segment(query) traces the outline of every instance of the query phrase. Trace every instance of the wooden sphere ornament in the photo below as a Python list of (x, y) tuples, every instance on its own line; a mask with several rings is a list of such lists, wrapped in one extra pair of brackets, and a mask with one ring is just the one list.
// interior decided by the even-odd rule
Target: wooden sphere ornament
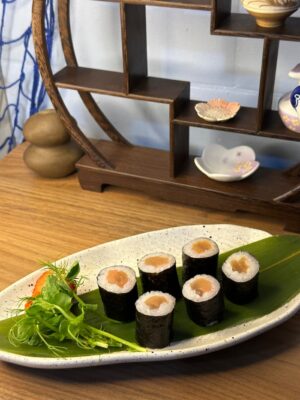
[(83, 153), (81, 149), (72, 141), (68, 133), (55, 110), (50, 109), (39, 112), (28, 119), (25, 124), (23, 132), (26, 140), (32, 144), (25, 150), (23, 157), (25, 164), (36, 173), (47, 178), (62, 178), (72, 173), (76, 170), (75, 163), (82, 157)]

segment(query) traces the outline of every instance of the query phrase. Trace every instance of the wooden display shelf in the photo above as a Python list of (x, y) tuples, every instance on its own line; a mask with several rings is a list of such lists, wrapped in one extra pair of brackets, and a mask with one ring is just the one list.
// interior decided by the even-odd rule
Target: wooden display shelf
[[(300, 24), (297, 18), (288, 18), (283, 28), (273, 29), (257, 28), (254, 17), (244, 14), (231, 14), (231, 0), (120, 0), (123, 67), (123, 73), (85, 68), (78, 65), (72, 41), (70, 18), (70, 0), (57, 1), (59, 26), (63, 49), (67, 66), (53, 76), (47, 51), (44, 20), (46, 0), (33, 0), (33, 17), (32, 26), (37, 60), (44, 83), (51, 100), (72, 137), (87, 154), (78, 162), (80, 184), (84, 189), (99, 190), (108, 184), (140, 190), (167, 200), (226, 210), (242, 210), (281, 218), (289, 230), (300, 231), (300, 163), (285, 172), (261, 168), (251, 177), (241, 182), (223, 183), (211, 180), (197, 170), (189, 151), (189, 127), (197, 127), (296, 141), (300, 140), (300, 135), (286, 129), (272, 107), (279, 44), (280, 40), (300, 40)], [(212, 10), (211, 31), (219, 35), (241, 36), (263, 39), (263, 47), (257, 108), (242, 107), (235, 119), (220, 123), (210, 123), (199, 118), (194, 109), (197, 100), (190, 100), (190, 82), (148, 76), (146, 5)], [(90, 92), (139, 100), (169, 104), (170, 152), (133, 146), (113, 125), (106, 117), (92, 96)], [(57, 88), (65, 88), (77, 91), (90, 114), (107, 135), (111, 138), (112, 142), (102, 141), (96, 144), (88, 139), (68, 110)]]
[(165, 151), (134, 146), (130, 148), (121, 144), (107, 141), (98, 141), (95, 146), (116, 166), (114, 170), (99, 168), (88, 156), (84, 156), (77, 164), (81, 186), (85, 189), (96, 191), (101, 191), (105, 185), (114, 185), (126, 187), (136, 190), (137, 187), (140, 191), (168, 200), (172, 196), (174, 201), (195, 205), (230, 210), (234, 211), (239, 210), (254, 212), (272, 216), (281, 217), (288, 221), (291, 227), (300, 217), (300, 205), (296, 203), (285, 204), (276, 202), (274, 199), (293, 189), (300, 182), (297, 177), (284, 177), (281, 171), (264, 168), (259, 169), (253, 176), (244, 181), (228, 183), (217, 182), (208, 178), (199, 171), (194, 165), (192, 156), (187, 160), (178, 176), (173, 178), (168, 175), (169, 163), (169, 153)]
[(180, 96), (182, 92), (189, 88), (190, 84), (189, 82), (166, 79), (162, 78), (148, 77), (144, 77), (138, 81), (130, 93), (126, 94), (124, 87), (124, 82), (125, 78), (123, 73), (110, 71), (79, 67), (66, 67), (54, 75), (54, 81), (57, 87), (75, 90), (83, 92), (90, 92), (121, 97), (126, 97), (140, 100), (163, 103), (172, 103)]
[(266, 38), (293, 41), (300, 41), (300, 19), (296, 17), (292, 17), (288, 18), (282, 27), (273, 29), (267, 29), (259, 27), (252, 16), (248, 14), (244, 14), (232, 13), (219, 21), (217, 26), (212, 29), (212, 33), (214, 34), (230, 36), (236, 36), (256, 38)]
[[(130, 4), (156, 6), (187, 9), (204, 10), (210, 11), (212, 7), (211, 0), (123, 0), (123, 3)], [(104, 1), (120, 3), (120, 0), (96, 0), (99, 1)]]

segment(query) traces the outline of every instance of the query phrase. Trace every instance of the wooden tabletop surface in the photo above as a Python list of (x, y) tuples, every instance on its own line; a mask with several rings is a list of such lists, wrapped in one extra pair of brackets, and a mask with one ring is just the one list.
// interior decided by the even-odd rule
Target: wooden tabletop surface
[[(0, 264), (1, 271), (0, 290), (39, 267), (37, 260), (43, 259), (54, 260), (92, 246), (131, 235), (179, 225), (229, 223), (262, 229), (274, 234), (283, 232), (283, 225), (280, 221), (244, 214), (220, 212), (168, 203), (134, 192), (109, 187), (103, 194), (82, 191), (75, 175), (59, 180), (49, 180), (38, 177), (28, 170), (21, 158), (26, 145), (21, 145), (8, 156), (0, 162)], [(249, 341), (234, 347), (204, 356), (176, 361), (107, 366), (73, 370), (35, 370), (0, 362), (0, 400), (52, 400), (137, 399), (181, 399), (231, 400), (246, 399), (296, 400), (300, 398), (300, 320), (299, 313), (286, 323)]]

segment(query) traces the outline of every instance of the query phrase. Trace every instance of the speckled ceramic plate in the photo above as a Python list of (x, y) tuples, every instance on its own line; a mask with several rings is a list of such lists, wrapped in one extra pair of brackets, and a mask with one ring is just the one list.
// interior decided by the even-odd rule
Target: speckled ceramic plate
[[(193, 226), (178, 227), (142, 234), (100, 245), (80, 252), (60, 260), (71, 262), (79, 259), (82, 270), (82, 274), (90, 278), (81, 289), (83, 293), (96, 288), (96, 276), (99, 271), (99, 265), (103, 267), (118, 263), (124, 263), (132, 266), (136, 265), (136, 260), (145, 254), (160, 250), (174, 254), (180, 266), (181, 264), (181, 251), (183, 244), (195, 237), (208, 236), (217, 242), (221, 252), (262, 239), (269, 237), (268, 233), (258, 230), (230, 225), (211, 225), (203, 226), (197, 225)], [(43, 358), (23, 356), (5, 352), (0, 352), (0, 360), (35, 368), (71, 368), (120, 363), (146, 361), (169, 360), (194, 356), (228, 347), (250, 338), (277, 325), (293, 315), (299, 307), (300, 294), (275, 311), (265, 316), (240, 325), (217, 332), (194, 338), (173, 343), (168, 347), (161, 350), (143, 353), (137, 353), (124, 351), (109, 354), (67, 358)], [(8, 310), (16, 308), (18, 298), (29, 295), (31, 289), (29, 285), (34, 282), (41, 271), (36, 271), (12, 285), (0, 294), (0, 320), (10, 317)]]

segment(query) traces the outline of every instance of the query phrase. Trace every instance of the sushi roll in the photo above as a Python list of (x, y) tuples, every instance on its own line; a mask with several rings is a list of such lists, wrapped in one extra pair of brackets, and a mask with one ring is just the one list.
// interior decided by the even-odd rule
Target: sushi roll
[(136, 277), (134, 270), (126, 266), (113, 266), (111, 267), (103, 268), (97, 276), (97, 281), (105, 312), (107, 316), (112, 319), (124, 322), (134, 321), (135, 317), (135, 301), (137, 300), (138, 296)]
[(185, 302), (188, 315), (192, 321), (199, 325), (205, 326), (209, 326), (221, 321), (223, 317), (224, 305), (223, 294), (221, 290), (220, 284), (213, 276), (202, 274), (204, 275), (197, 275), (185, 282), (182, 292)]
[(177, 274), (175, 257), (169, 254), (163, 253), (153, 253), (145, 256), (139, 261), (138, 266), (140, 273), (141, 280), (143, 288), (143, 292), (156, 291), (160, 291), (171, 294), (177, 299), (181, 297), (181, 290)]
[(144, 347), (153, 348), (162, 348), (169, 345), (172, 337), (173, 314), (176, 301), (174, 297), (169, 294), (158, 291), (146, 292), (141, 296), (139, 298), (136, 303), (136, 338), (138, 343)]
[(182, 251), (183, 271), (183, 282), (188, 280), (199, 274), (205, 274), (210, 275), (216, 277), (218, 262), (219, 249), (217, 244), (213, 240), (206, 238), (202, 237), (193, 240), (189, 242), (184, 246)]
[(222, 280), (225, 296), (234, 303), (239, 304), (245, 304), (253, 300), (258, 294), (258, 287), (259, 265), (258, 261), (250, 254), (246, 252), (241, 251), (231, 255), (224, 263), (222, 267)]

